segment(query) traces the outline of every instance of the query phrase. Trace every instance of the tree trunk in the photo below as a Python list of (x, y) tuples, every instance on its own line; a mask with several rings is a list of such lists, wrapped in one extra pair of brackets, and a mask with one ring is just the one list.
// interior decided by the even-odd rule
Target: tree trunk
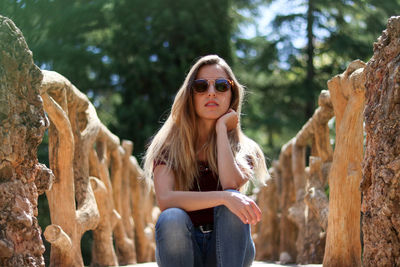
[(314, 18), (314, 7), (313, 0), (308, 0), (307, 19), (307, 71), (305, 85), (308, 91), (307, 93), (308, 97), (307, 100), (305, 114), (306, 118), (310, 118), (313, 114), (315, 106), (314, 99), (314, 94), (316, 89), (315, 86), (314, 75), (315, 77), (315, 70), (313, 62), (314, 54), (314, 36), (313, 32)]
[(39, 93), (42, 76), (40, 69), (33, 63), (32, 54), (27, 45), (22, 34), (12, 21), (0, 15), (0, 163), (0, 266), (44, 266), (44, 260), (42, 255), (45, 249), (41, 237), (41, 230), (36, 217), (38, 213), (37, 207), (38, 193), (42, 193), (51, 186), (52, 174), (45, 166), (38, 163), (37, 154), (37, 149), (42, 140), (44, 132), (48, 125), (48, 121), (44, 114), (43, 105)]
[(363, 67), (366, 65), (360, 61), (352, 61), (344, 73), (336, 76), (327, 82), (330, 93), (336, 119), (336, 144), (329, 179), (330, 192), (328, 226), (327, 239), (323, 264), (327, 267), (335, 266), (346, 267), (355, 267), (361, 265), (360, 219), (361, 195), (359, 188), (361, 177), (361, 166), (363, 150), (363, 119), (362, 114), (364, 106), (364, 82)]
[(393, 17), (388, 20), (387, 28), (378, 39), (378, 42), (374, 44), (374, 54), (366, 68), (366, 106), (365, 113), (366, 147), (364, 159), (362, 188), (363, 196), (362, 210), (363, 214), (363, 221), (362, 225), (364, 241), (363, 263), (365, 267), (380, 266), (400, 266), (400, 141), (400, 89), (399, 85), (400, 79), (400, 17)]

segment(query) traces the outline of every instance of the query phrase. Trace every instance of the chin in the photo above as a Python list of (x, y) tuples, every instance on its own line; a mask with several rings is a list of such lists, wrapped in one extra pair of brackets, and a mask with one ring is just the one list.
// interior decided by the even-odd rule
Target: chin
[(214, 113), (210, 114), (203, 114), (199, 116), (200, 118), (208, 120), (216, 120), (221, 117), (224, 113)]
[(198, 115), (198, 117), (200, 120), (209, 121), (214, 121), (219, 120), (217, 119), (221, 116), (213, 115), (215, 116), (205, 115)]

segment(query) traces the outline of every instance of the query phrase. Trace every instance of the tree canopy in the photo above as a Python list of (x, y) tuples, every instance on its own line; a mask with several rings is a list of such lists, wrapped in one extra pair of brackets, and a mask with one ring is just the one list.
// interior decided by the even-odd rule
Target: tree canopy
[[(135, 141), (135, 155), (141, 157), (147, 143), (166, 118), (175, 95), (190, 67), (198, 57), (208, 54), (218, 54), (227, 60), (233, 67), (241, 82), (245, 84), (249, 91), (243, 117), (244, 130), (263, 146), (267, 155), (272, 158), (278, 154), (280, 145), (299, 129), (313, 112), (319, 92), (326, 87), (326, 81), (334, 75), (343, 71), (350, 61), (359, 58), (365, 61), (372, 55), (372, 44), (385, 27), (387, 18), (399, 12), (400, 1), (348, 0), (337, 1), (307, 0), (292, 1), (278, 0), (222, 0), (217, 2), (210, 0), (173, 1), (169, 0), (93, 0), (89, 1), (37, 0), (5, 0), (0, 3), (1, 14), (10, 17), (23, 32), (33, 53), (36, 64), (44, 69), (54, 70), (64, 75), (91, 98), (97, 109), (102, 120), (117, 136)], [(255, 24), (263, 15), (258, 7), (278, 4), (285, 8), (276, 14), (270, 26), (273, 31), (267, 35), (258, 34), (249, 38), (243, 35), (239, 26), (245, 24)], [(303, 40), (303, 46), (295, 45), (295, 40)]]

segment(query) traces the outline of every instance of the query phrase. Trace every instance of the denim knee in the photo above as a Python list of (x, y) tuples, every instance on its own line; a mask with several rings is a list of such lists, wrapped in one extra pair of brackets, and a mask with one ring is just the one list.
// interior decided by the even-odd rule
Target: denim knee
[[(248, 225), (243, 223), (240, 219), (239, 217), (229, 210), (226, 206), (222, 205), (223, 206), (219, 206), (215, 207), (215, 217), (219, 219), (217, 220), (223, 220), (223, 224), (225, 225), (228, 224), (233, 226), (231, 227), (245, 227), (245, 229)], [(226, 189), (225, 191), (233, 192), (242, 194), (239, 191), (231, 189)]]
[(193, 261), (192, 234), (191, 232), (193, 227), (189, 216), (184, 210), (177, 208), (170, 208), (163, 211), (160, 215), (155, 227), (156, 251), (156, 258), (159, 265), (164, 266), (189, 266)]
[(187, 213), (183, 210), (178, 208), (170, 208), (163, 211), (160, 215), (155, 228), (156, 237), (157, 241), (170, 243), (186, 238), (190, 238), (190, 234), (193, 226), (192, 225), (190, 218)]
[[(251, 237), (251, 232), (250, 225), (242, 222), (239, 217), (232, 212), (225, 206), (217, 206), (214, 211), (215, 213), (217, 258), (218, 266), (251, 266), (254, 259), (255, 251), (254, 244)], [(225, 190), (233, 192), (240, 193), (239, 191), (233, 190)]]
[(156, 224), (156, 231), (159, 231), (164, 229), (164, 228), (171, 232), (178, 232), (188, 228), (189, 226), (190, 218), (187, 213), (183, 210), (179, 208), (171, 208), (164, 210), (160, 215)]
[(225, 206), (217, 206), (219, 207), (215, 207), (215, 218), (221, 223), (226, 227), (233, 228), (233, 229), (238, 230), (242, 228), (244, 229), (248, 227), (248, 225), (243, 223), (239, 217), (232, 212)]

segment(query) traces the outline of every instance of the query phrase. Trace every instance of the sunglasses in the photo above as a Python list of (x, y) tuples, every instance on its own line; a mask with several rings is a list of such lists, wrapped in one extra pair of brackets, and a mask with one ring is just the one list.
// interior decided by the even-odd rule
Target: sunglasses
[[(231, 89), (233, 85), (233, 81), (228, 79), (221, 78), (219, 79), (215, 79), (214, 82), (214, 86), (217, 92), (225, 92)], [(203, 93), (207, 91), (212, 80), (202, 79), (198, 79), (193, 81), (192, 87), (195, 92), (199, 93)]]

